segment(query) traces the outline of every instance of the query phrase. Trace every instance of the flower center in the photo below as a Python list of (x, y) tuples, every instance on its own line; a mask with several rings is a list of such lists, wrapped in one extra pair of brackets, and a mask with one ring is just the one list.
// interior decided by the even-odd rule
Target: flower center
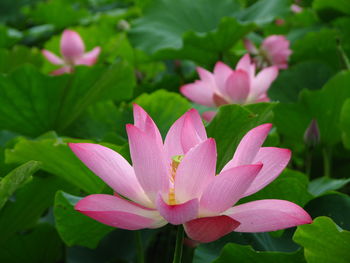
[(173, 156), (171, 164), (171, 174), (170, 179), (172, 187), (170, 187), (168, 197), (168, 204), (171, 205), (175, 205), (176, 203), (175, 194), (175, 190), (174, 186), (176, 173), (178, 167), (180, 163), (183, 158), (183, 155), (175, 155), (177, 156)]

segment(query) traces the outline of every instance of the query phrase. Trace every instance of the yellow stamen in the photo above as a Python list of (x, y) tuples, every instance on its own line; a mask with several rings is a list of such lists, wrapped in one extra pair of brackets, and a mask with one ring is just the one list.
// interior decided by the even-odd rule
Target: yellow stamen
[(169, 191), (168, 201), (169, 205), (174, 205), (176, 204), (174, 188), (170, 188)]
[[(177, 155), (172, 158), (171, 169), (171, 173), (170, 180), (173, 185), (175, 181), (176, 172), (179, 165), (183, 157), (182, 155)], [(175, 193), (175, 189), (170, 187), (168, 197), (168, 201), (169, 205), (174, 205), (176, 204)]]

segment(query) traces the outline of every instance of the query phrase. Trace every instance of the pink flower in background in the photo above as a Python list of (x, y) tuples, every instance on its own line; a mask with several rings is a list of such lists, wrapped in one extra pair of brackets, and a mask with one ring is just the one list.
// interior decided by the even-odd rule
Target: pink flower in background
[(285, 20), (280, 18), (278, 18), (275, 20), (275, 24), (278, 26), (283, 26), (285, 24)]
[(296, 4), (292, 4), (291, 7), (290, 6), (292, 12), (295, 13), (301, 13), (303, 10), (303, 8)]
[[(232, 70), (229, 66), (221, 62), (217, 62), (212, 73), (198, 66), (197, 71), (201, 80), (197, 80), (193, 83), (187, 84), (181, 87), (180, 90), (182, 94), (191, 100), (199, 104), (210, 107), (217, 107), (226, 104), (243, 104), (269, 101), (267, 94), (267, 91), (272, 83), (276, 78), (278, 74), (278, 68), (274, 66), (265, 68), (255, 75), (255, 64), (251, 62), (250, 56), (247, 54), (237, 63), (236, 70)], [(214, 116), (216, 112), (205, 112), (204, 117), (207, 121)]]
[(276, 178), (286, 166), (291, 156), (290, 150), (272, 147), (261, 147), (271, 127), (270, 123), (261, 125), (248, 132), (241, 141), (231, 161), (216, 176), (216, 145), (214, 139), (208, 137), (197, 110), (190, 110), (174, 123), (166, 136), (164, 143), (157, 127), (148, 114), (139, 105), (134, 105), (134, 124), (126, 125), (133, 167), (118, 153), (101, 145), (88, 143), (69, 143), (70, 147), (80, 160), (115, 191), (115, 195), (98, 194), (90, 195), (80, 200), (75, 206), (76, 210), (102, 223), (115, 227), (131, 230), (147, 228), (157, 228), (169, 223), (176, 225), (183, 224), (187, 234), (191, 239), (201, 242), (211, 242), (234, 230), (242, 232), (259, 232), (272, 231), (312, 222), (310, 217), (299, 205), (283, 200), (260, 200), (234, 206), (239, 199), (257, 192)]
[(84, 65), (91, 66), (95, 64), (102, 48), (96, 47), (89, 52), (85, 53), (85, 46), (83, 41), (78, 33), (74, 31), (70, 30), (64, 30), (61, 38), (60, 45), (60, 50), (62, 58), (47, 50), (42, 50), (42, 54), (53, 64), (58, 65), (63, 65), (60, 69), (56, 70), (51, 73), (53, 75), (60, 75), (66, 73), (71, 73), (76, 65)]
[(286, 69), (288, 66), (288, 59), (292, 52), (289, 48), (290, 42), (284, 36), (280, 35), (272, 35), (266, 38), (265, 38), (258, 50), (255, 45), (249, 40), (245, 38), (244, 43), (246, 48), (250, 54), (254, 55), (254, 60), (259, 68), (263, 68), (270, 65), (274, 65), (281, 69)]

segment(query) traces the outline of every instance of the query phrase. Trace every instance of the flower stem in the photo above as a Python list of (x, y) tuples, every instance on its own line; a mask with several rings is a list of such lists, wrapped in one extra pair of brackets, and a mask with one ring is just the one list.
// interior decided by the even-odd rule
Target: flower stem
[(331, 152), (329, 148), (324, 148), (323, 150), (323, 154), (324, 170), (324, 176), (326, 177), (330, 177), (331, 175)]
[(346, 54), (340, 42), (340, 40), (337, 40), (337, 47), (341, 62), (343, 65), (344, 69), (349, 70), (350, 70), (350, 63), (349, 59)]
[(312, 158), (312, 151), (309, 149), (306, 150), (305, 163), (305, 171), (306, 175), (310, 176), (309, 177), (310, 179), (311, 174)]
[(184, 231), (182, 225), (179, 225), (177, 230), (176, 243), (175, 250), (174, 254), (173, 263), (181, 263), (182, 253), (183, 247)]
[(145, 262), (144, 257), (143, 245), (141, 233), (140, 231), (135, 231), (136, 251), (137, 249), (137, 263), (143, 263)]

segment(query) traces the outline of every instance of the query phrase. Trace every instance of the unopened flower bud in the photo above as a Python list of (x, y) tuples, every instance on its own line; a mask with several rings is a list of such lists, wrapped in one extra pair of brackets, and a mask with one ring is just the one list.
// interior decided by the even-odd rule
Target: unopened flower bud
[(314, 147), (318, 145), (320, 141), (320, 133), (318, 125), (316, 119), (313, 119), (306, 130), (304, 134), (304, 141), (306, 145), (310, 147)]
[(121, 31), (128, 31), (130, 28), (131, 27), (129, 23), (125, 20), (120, 20), (117, 25), (117, 28)]

